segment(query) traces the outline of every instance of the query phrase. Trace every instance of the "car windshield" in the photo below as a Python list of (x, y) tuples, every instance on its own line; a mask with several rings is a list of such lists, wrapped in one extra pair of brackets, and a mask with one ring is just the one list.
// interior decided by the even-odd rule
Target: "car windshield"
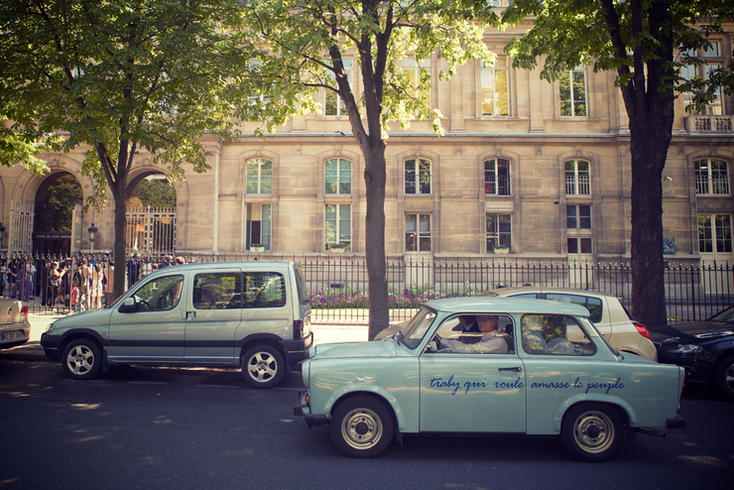
[(734, 322), (734, 307), (731, 307), (713, 316), (709, 321), (723, 322), (730, 323)]
[(436, 317), (436, 312), (428, 307), (423, 306), (403, 330), (397, 333), (396, 337), (399, 342), (411, 349), (415, 349), (421, 342), (424, 336)]

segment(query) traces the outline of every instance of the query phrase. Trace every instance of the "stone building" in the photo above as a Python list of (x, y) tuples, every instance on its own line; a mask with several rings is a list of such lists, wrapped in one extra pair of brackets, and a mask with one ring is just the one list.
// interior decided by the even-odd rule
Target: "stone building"
[[(443, 113), (444, 137), (434, 135), (430, 121), (414, 121), (409, 129), (391, 128), (387, 149), (386, 245), (388, 255), (416, 259), (440, 257), (484, 258), (505, 252), (511, 258), (613, 261), (630, 257), (630, 141), (625, 108), (612, 73), (594, 73), (592, 67), (579, 67), (552, 84), (540, 79), (538, 71), (515, 70), (503, 55), (492, 68), (484, 68), (479, 60), (462, 67), (450, 81), (438, 81), (439, 60), (435, 55), (427, 64), (435, 77), (430, 102)], [(216, 136), (207, 137), (211, 170), (201, 175), (188, 170), (185, 181), (175, 183), (177, 204), (170, 242), (177, 254), (247, 254), (253, 244), (262, 244), (271, 254), (321, 255), (340, 244), (346, 255), (364, 255), (365, 191), (363, 181), (364, 162), (338, 100), (321, 93), (325, 113), (296, 116), (263, 141), (245, 132), (233, 145), (224, 146)], [(663, 215), (667, 255), (684, 261), (732, 261), (734, 134), (732, 127), (734, 97), (722, 95), (704, 114), (687, 115), (683, 96), (676, 103), (676, 115), (665, 173)], [(41, 195), (50, 180), (69, 173), (80, 183), (85, 199), (93, 190), (91, 179), (80, 174), (84, 148), (69, 153), (45, 155), (52, 172), (40, 178), (19, 167), (0, 169), (0, 220), (5, 226), (4, 252), (33, 252), (43, 231), (34, 225)], [(76, 250), (110, 250), (112, 246), (112, 202), (102, 213), (79, 215), (73, 233), (56, 238)], [(712, 38), (714, 47), (701, 54), (712, 65), (723, 64), (732, 58), (733, 28), (728, 35)], [(144, 153), (138, 156), (131, 175), (130, 192), (142, 178), (166, 172)], [(512, 33), (487, 31), (487, 45), (499, 55)], [(128, 250), (143, 254), (161, 251), (148, 248), (150, 240), (132, 243), (128, 235)], [(354, 69), (351, 77), (357, 94), (362, 86), (359, 71)], [(98, 231), (94, 244), (89, 242), (86, 230), (93, 222)]]

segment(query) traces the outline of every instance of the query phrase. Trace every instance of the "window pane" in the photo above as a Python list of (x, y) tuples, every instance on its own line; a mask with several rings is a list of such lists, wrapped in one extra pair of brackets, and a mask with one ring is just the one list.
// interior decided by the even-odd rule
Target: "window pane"
[(591, 229), (591, 213), (590, 206), (579, 206), (579, 229)]
[(325, 166), (325, 194), (335, 194), (338, 192), (337, 185), (338, 172), (337, 167), (337, 159), (334, 159), (326, 161)]
[(240, 286), (241, 278), (239, 272), (227, 272), (223, 273), (215, 273), (197, 274), (194, 279), (193, 300), (194, 307), (197, 309), (229, 309), (240, 308), (240, 296), (241, 290)]
[(585, 77), (585, 73), (580, 71), (573, 71), (574, 83), (573, 90), (574, 116), (586, 116), (586, 96)]
[(569, 73), (562, 73), (559, 78), (560, 111), (561, 116), (573, 116), (571, 98), (570, 75)]
[(281, 307), (285, 306), (286, 301), (285, 296), (285, 282), (283, 276), (277, 273), (261, 272), (244, 273), (244, 283), (243, 308), (256, 308)]
[(581, 252), (583, 254), (591, 254), (592, 252), (592, 242), (591, 238), (580, 238)]
[(344, 194), (351, 194), (351, 161), (347, 160), (340, 160), (339, 169), (339, 193)]
[(576, 206), (569, 205), (568, 207), (567, 205), (567, 228), (570, 229), (576, 229), (577, 227), (576, 210)]
[(575, 254), (578, 253), (578, 242), (576, 238), (568, 238), (567, 241), (567, 253), (571, 254)]

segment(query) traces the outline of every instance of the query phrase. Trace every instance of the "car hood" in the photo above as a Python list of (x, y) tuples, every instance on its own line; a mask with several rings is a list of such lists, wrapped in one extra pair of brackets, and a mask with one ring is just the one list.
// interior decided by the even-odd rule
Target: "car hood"
[(108, 308), (100, 308), (102, 309), (91, 310), (71, 315), (55, 320), (53, 323), (56, 329), (63, 328), (85, 327), (103, 324), (108, 324), (112, 310)]
[(394, 357), (396, 354), (396, 342), (390, 338), (382, 341), (355, 342), (347, 343), (321, 344), (316, 346), (312, 352), (311, 359), (370, 357)]
[(648, 329), (653, 341), (661, 342), (669, 338), (673, 338), (684, 339), (689, 342), (702, 341), (728, 336), (734, 336), (734, 327), (730, 323), (703, 321), (701, 322), (692, 322), (670, 325)]

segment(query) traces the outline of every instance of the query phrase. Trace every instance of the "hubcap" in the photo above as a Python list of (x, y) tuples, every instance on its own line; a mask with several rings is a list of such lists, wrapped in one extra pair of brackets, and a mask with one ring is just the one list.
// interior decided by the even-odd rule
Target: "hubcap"
[(278, 367), (275, 358), (266, 352), (258, 352), (249, 359), (248, 366), (248, 371), (253, 379), (259, 382), (266, 382), (275, 376)]
[(342, 423), (342, 435), (345, 442), (351, 447), (355, 449), (364, 450), (372, 448), (381, 440), (383, 433), (383, 427), (382, 422), (379, 417), (372, 410), (362, 408), (358, 409), (354, 409), (345, 416)]
[(94, 354), (87, 346), (79, 345), (71, 349), (67, 357), (67, 365), (72, 373), (78, 375), (82, 375), (88, 372), (94, 366)]
[(609, 448), (612, 444), (615, 438), (614, 425), (607, 415), (602, 412), (592, 411), (583, 414), (577, 419), (574, 428), (574, 438), (577, 444), (585, 451), (591, 453), (600, 453)]

